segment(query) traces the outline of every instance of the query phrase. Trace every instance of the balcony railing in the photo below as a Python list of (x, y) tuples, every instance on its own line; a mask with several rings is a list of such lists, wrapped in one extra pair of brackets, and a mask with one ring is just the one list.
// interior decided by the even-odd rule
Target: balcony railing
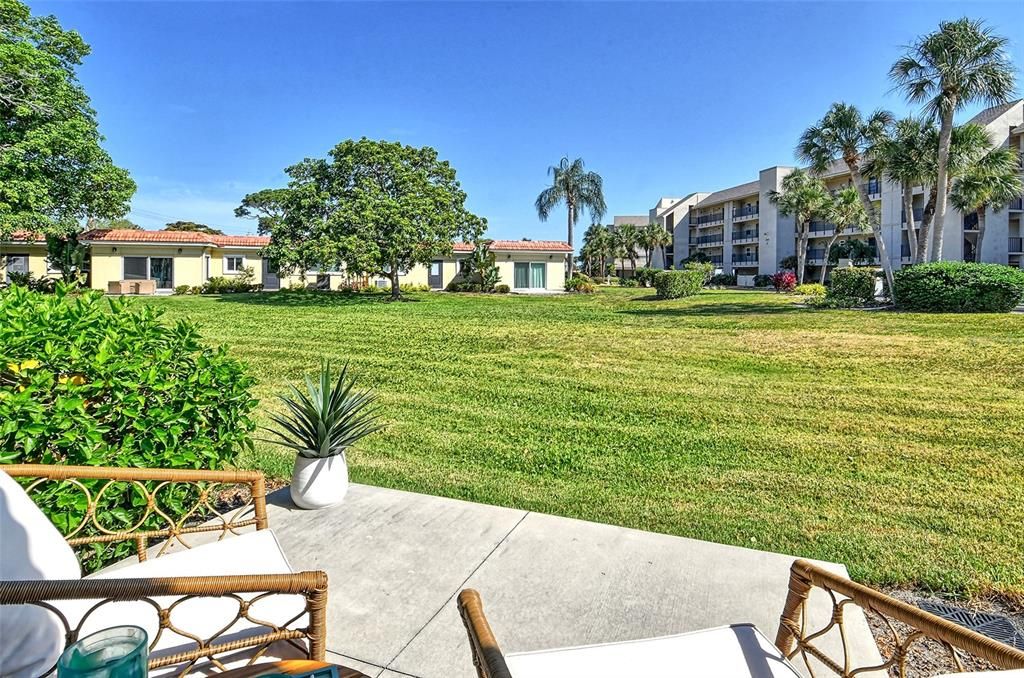
[(759, 207), (757, 204), (752, 206), (747, 206), (737, 209), (733, 209), (731, 218), (736, 219), (759, 215)]
[(822, 260), (827, 257), (827, 253), (825, 248), (818, 249), (807, 249), (807, 261), (813, 261)]
[(910, 258), (911, 254), (911, 249), (909, 243), (901, 243), (901, 258)]
[(1008, 251), (1011, 253), (1024, 253), (1024, 238), (1018, 237), (1010, 237), (1008, 244)]
[[(913, 216), (915, 223), (919, 223), (923, 220), (924, 210), (923, 208), (912, 208)], [(901, 221), (905, 224), (907, 220), (905, 210), (901, 210)]]
[(721, 211), (698, 216), (696, 222), (698, 226), (724, 220), (724, 209)]
[(719, 233), (713, 235), (703, 236), (696, 238), (690, 238), (690, 245), (698, 245), (721, 244), (724, 242), (724, 234)]
[(746, 256), (734, 257), (732, 261), (733, 265), (741, 266), (758, 265), (758, 259), (757, 255), (744, 255)]
[(723, 264), (723, 255), (715, 255), (708, 258), (711, 263), (720, 265)]
[(963, 229), (966, 231), (971, 231), (978, 230), (978, 215), (976, 212), (964, 215), (963, 222)]
[(1024, 198), (1018, 198), (1009, 203), (1008, 209), (1013, 210), (1019, 211), (1024, 209)]
[(811, 220), (809, 227), (809, 231), (812, 233), (817, 233), (833, 231), (835, 228), (834, 224), (826, 222)]
[(759, 229), (747, 229), (749, 230), (738, 231), (734, 230), (732, 233), (732, 241), (751, 239), (755, 239), (759, 237)]

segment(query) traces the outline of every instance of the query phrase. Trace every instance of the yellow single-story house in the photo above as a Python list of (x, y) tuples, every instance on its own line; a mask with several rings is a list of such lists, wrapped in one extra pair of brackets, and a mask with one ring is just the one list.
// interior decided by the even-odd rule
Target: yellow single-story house
[(8, 282), (10, 273), (29, 273), (36, 279), (48, 277), (59, 278), (61, 273), (53, 269), (49, 266), (47, 259), (47, 248), (45, 238), (32, 236), (23, 232), (15, 232), (10, 241), (0, 242), (0, 281)]
[[(204, 233), (181, 231), (105, 230), (86, 231), (78, 239), (90, 248), (90, 287), (107, 292), (112, 282), (152, 280), (157, 293), (169, 293), (181, 285), (200, 286), (212, 277), (231, 277), (251, 268), (254, 283), (262, 285), (265, 291), (302, 284), (302, 275), (278, 276), (260, 253), (270, 238), (259, 236), (210, 235)], [(525, 293), (564, 290), (566, 256), (573, 251), (566, 243), (558, 241), (494, 240), (489, 248), (495, 255), (501, 284), (506, 284), (515, 292)], [(11, 242), (0, 244), (0, 275), (10, 271), (29, 271), (36, 277), (60, 275), (47, 267), (45, 242), (17, 236)], [(474, 248), (469, 243), (454, 243), (452, 255), (438, 258), (428, 266), (417, 265), (408, 271), (400, 271), (401, 284), (424, 285), (437, 290), (445, 289), (459, 273), (461, 262)], [(343, 271), (309, 271), (304, 278), (306, 284), (333, 289), (339, 289), (348, 279)], [(385, 277), (370, 277), (370, 283), (386, 289), (391, 282)]]

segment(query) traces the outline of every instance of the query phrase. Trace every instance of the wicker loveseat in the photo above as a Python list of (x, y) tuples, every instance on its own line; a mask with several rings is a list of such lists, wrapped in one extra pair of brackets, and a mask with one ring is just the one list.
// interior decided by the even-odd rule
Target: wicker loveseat
[[(994, 675), (1023, 678), (1024, 652), (957, 625), (806, 561), (796, 560), (792, 566), (788, 592), (774, 644), (751, 624), (739, 624), (659, 638), (504, 655), (484, 613), (479, 592), (468, 588), (459, 594), (457, 604), (469, 636), (472, 660), (480, 678), (561, 678), (568, 675), (607, 678), (622, 676), (713, 676), (717, 678), (797, 678), (807, 676), (880, 677), (950, 676), (973, 670), (997, 671)], [(875, 661), (859, 664), (850, 644), (850, 622), (855, 616), (874, 618), (884, 628)], [(807, 603), (812, 591), (826, 596), (832, 605), (831, 615), (823, 625), (811, 624)], [(925, 668), (911, 668), (915, 653), (923, 651), (928, 655)]]
[[(46, 622), (60, 628), (64, 647), (85, 634), (116, 624), (135, 624), (147, 629), (151, 643), (150, 675), (208, 673), (275, 658), (325, 658), (327, 577), (323, 571), (292, 572), (267, 523), (265, 488), (263, 474), (251, 472), (133, 469), (64, 466), (8, 465), (0, 467), (8, 476), (1, 494), (7, 529), (4, 549), (20, 546), (17, 523), (10, 520), (13, 504), (23, 515), (36, 509), (10, 478), (18, 479), (30, 498), (58, 482), (80, 494), (72, 504), (83, 509), (63, 535), (68, 546), (81, 550), (127, 542), (134, 546), (137, 563), (120, 564), (78, 579), (29, 578), (0, 581), (0, 613), (13, 623), (16, 614), (45, 611)], [(128, 526), (114, 527), (98, 507), (107, 505), (113, 492), (132, 492), (137, 510)], [(192, 500), (183, 515), (170, 515), (161, 502), (184, 490)], [(222, 499), (226, 490), (242, 498), (226, 508)]]

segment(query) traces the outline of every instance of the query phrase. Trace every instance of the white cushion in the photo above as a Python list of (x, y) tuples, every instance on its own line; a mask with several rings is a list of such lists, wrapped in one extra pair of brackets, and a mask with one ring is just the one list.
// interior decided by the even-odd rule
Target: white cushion
[[(259, 530), (183, 550), (139, 563), (107, 570), (91, 575), (86, 579), (114, 579), (264, 574), (290, 574), (292, 570), (272, 530)], [(170, 621), (175, 627), (204, 639), (218, 635), (216, 642), (226, 642), (268, 632), (270, 628), (244, 619), (232, 621), (239, 609), (239, 601), (232, 597), (225, 596), (220, 598), (196, 598), (179, 603), (171, 612)], [(155, 607), (145, 602), (106, 603), (89, 615), (82, 628), (83, 635), (115, 625), (133, 624), (144, 628), (152, 641), (160, 626)], [(294, 617), (300, 617), (286, 626), (301, 629), (308, 624), (308, 615), (304, 614), (305, 601), (301, 595), (271, 595), (252, 604), (250, 615), (255, 619), (282, 626)], [(157, 641), (151, 656), (157, 657), (195, 649), (194, 640), (165, 629)], [(60, 601), (59, 608), (76, 624), (96, 601)], [(264, 658), (298, 658), (304, 655), (289, 643), (277, 643)], [(175, 597), (159, 597), (154, 600), (166, 609)], [(173, 666), (150, 672), (150, 676), (173, 673)], [(244, 652), (229, 662), (244, 664), (249, 655)], [(242, 599), (253, 600), (261, 593), (238, 594)], [(212, 668), (201, 661), (195, 670), (200, 673)]]
[(739, 624), (676, 635), (640, 640), (506, 655), (506, 662), (513, 678), (564, 678), (568, 676), (585, 676), (589, 678), (620, 678), (624, 676), (655, 676), (661, 678), (799, 678), (799, 674), (768, 639), (751, 624)]
[[(45, 515), (28, 496), (19, 484), (5, 472), (0, 471), (0, 580), (34, 580), (77, 579), (81, 577), (80, 567), (72, 549)], [(0, 607), (0, 676), (19, 678), (41, 675), (54, 664), (62, 651), (64, 640), (64, 628), (54, 615), (36, 606), (4, 606)]]

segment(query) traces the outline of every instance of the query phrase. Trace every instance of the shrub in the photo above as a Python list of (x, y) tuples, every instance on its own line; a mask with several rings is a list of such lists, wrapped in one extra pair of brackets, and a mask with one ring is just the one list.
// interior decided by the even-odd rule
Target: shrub
[(710, 262), (702, 262), (692, 261), (685, 264), (684, 270), (699, 271), (702, 277), (702, 284), (707, 284), (710, 280), (714, 272), (715, 268), (714, 264)]
[(756, 287), (765, 288), (772, 285), (772, 275), (764, 274), (759, 274), (754, 276), (754, 286)]
[[(26, 463), (204, 469), (216, 469), (232, 463), (239, 451), (253, 447), (250, 436), (255, 427), (249, 416), (257, 402), (249, 395), (253, 381), (242, 363), (229, 357), (225, 349), (203, 345), (196, 325), (186, 321), (164, 322), (159, 311), (124, 298), (105, 299), (98, 290), (69, 295), (68, 288), (60, 284), (54, 295), (45, 295), (14, 287), (0, 294), (0, 463)], [(85, 513), (81, 495), (66, 484), (52, 483), (42, 490), (40, 505), (57, 526), (66, 532)], [(138, 494), (128, 491), (107, 493), (98, 511), (108, 518), (103, 524), (130, 527), (138, 518)], [(83, 556), (89, 570), (126, 554), (133, 548), (125, 542), (88, 551)], [(196, 499), (168, 488), (163, 505), (179, 508), (182, 516)]]
[(10, 281), (2, 287), (17, 286), (25, 288), (31, 291), (45, 293), (54, 293), (56, 282), (54, 279), (46, 277), (42, 278), (37, 278), (30, 272), (23, 273), (15, 272), (9, 272), (7, 276)]
[(658, 269), (647, 267), (640, 267), (635, 271), (634, 278), (637, 282), (637, 284), (646, 287), (651, 287), (654, 283), (654, 276), (658, 273)]
[(712, 275), (709, 281), (709, 285), (722, 286), (735, 286), (737, 283), (737, 276), (734, 274), (726, 274), (725, 273)]
[(776, 292), (781, 292), (790, 293), (795, 289), (797, 280), (796, 276), (792, 271), (784, 270), (777, 273), (771, 276), (771, 282)]
[(426, 292), (432, 291), (428, 284), (418, 284), (406, 283), (404, 284), (400, 284), (400, 291), (405, 293)]
[(639, 282), (634, 278), (620, 277), (618, 280), (619, 286), (624, 287), (630, 288), (634, 288), (638, 286)]
[(565, 281), (565, 290), (569, 292), (582, 293), (590, 294), (596, 292), (596, 286), (592, 279), (585, 275), (577, 273)]
[(898, 271), (895, 276), (894, 289), (897, 302), (900, 307), (915, 311), (940, 312), (1009, 312), (1024, 299), (1024, 270), (1003, 265), (965, 262), (939, 262), (912, 266)]
[(827, 292), (827, 288), (823, 285), (814, 283), (806, 283), (795, 287), (793, 291), (795, 294), (803, 296), (820, 298), (825, 296)]
[(495, 292), (499, 294), (507, 294), (511, 292), (510, 286), (506, 284), (499, 284), (495, 286)]
[(831, 284), (827, 295), (836, 298), (855, 299), (865, 303), (873, 300), (875, 296), (875, 282), (876, 278), (874, 269), (870, 268), (847, 267), (833, 269), (830, 275)]
[(658, 298), (663, 299), (671, 299), (694, 295), (699, 293), (704, 283), (704, 274), (702, 270), (697, 268), (690, 268), (682, 270), (672, 270), (660, 271), (655, 275), (654, 282)]
[(174, 295), (186, 295), (190, 293), (192, 288), (188, 285), (179, 285), (174, 288)]
[(215, 276), (208, 279), (201, 289), (201, 294), (221, 294), (260, 291), (261, 285), (253, 283), (254, 277), (254, 272), (252, 267), (246, 267), (237, 275), (231, 277)]

